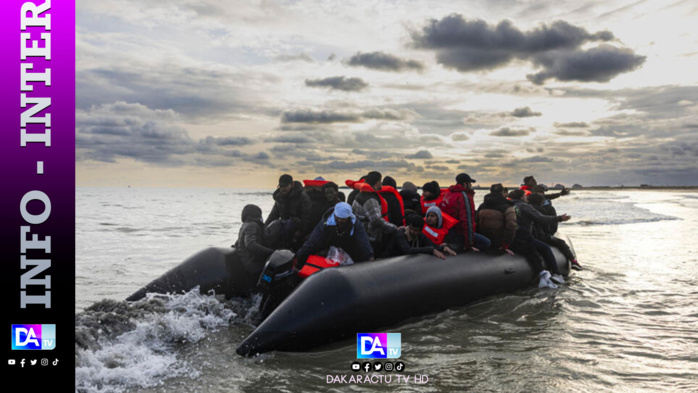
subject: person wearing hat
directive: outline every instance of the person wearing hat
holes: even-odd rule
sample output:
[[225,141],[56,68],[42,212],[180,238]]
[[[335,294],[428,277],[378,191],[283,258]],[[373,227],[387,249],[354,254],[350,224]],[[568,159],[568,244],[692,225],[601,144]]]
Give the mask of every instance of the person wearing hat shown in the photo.
[[332,246],[340,248],[347,252],[354,262],[361,262],[374,259],[373,249],[363,226],[357,219],[353,213],[350,205],[344,202],[339,202],[332,208],[326,212],[321,223],[316,226],[308,239],[302,246],[295,255],[299,264],[296,267],[300,269],[310,255],[325,252]]
[[280,220],[284,223],[300,223],[293,225],[281,225],[285,229],[282,234],[284,247],[293,249],[297,248],[299,241],[305,238],[312,229],[311,216],[310,212],[312,204],[310,198],[304,191],[301,183],[293,180],[292,176],[288,174],[283,174],[279,179],[277,188],[273,195],[275,203],[265,222],[265,228],[268,228],[275,220]]
[[440,209],[446,214],[459,220],[456,230],[463,240],[464,249],[476,251],[485,250],[489,249],[491,243],[488,238],[476,232],[476,212],[474,202],[474,191],[471,185],[477,181],[473,179],[466,173],[462,173],[456,176],[456,184],[449,187],[441,202]]
[[426,254],[433,255],[441,259],[447,258],[443,251],[444,245],[437,247],[422,231],[425,225],[424,219],[418,215],[411,215],[407,220],[407,225],[399,228],[386,249],[382,257],[389,257],[405,255],[420,254]]
[[421,214],[420,196],[417,191],[418,190],[417,186],[413,183],[408,181],[409,182],[404,182],[400,191],[403,201],[405,213],[405,218],[412,214]]
[[[528,195],[533,192],[533,187],[538,186],[543,187],[544,191],[547,191],[548,187],[544,185],[539,185],[533,175],[527,176],[523,178],[523,184],[521,187],[522,190],[524,190],[526,195]],[[558,197],[567,195],[571,192],[568,188],[564,188],[558,193],[554,193],[546,195],[546,199],[550,200],[558,198]]]
[[420,199],[421,211],[421,215],[425,216],[428,209],[433,206],[440,206],[444,195],[441,191],[440,184],[436,181],[426,182],[422,187],[422,196]]
[[235,263],[228,267],[236,273],[232,275],[234,290],[238,293],[248,293],[254,289],[267,259],[275,250],[269,247],[265,242],[264,226],[262,219],[262,212],[261,208],[253,204],[248,204],[243,209],[241,213],[242,224],[238,232],[238,237],[233,247],[237,249]]

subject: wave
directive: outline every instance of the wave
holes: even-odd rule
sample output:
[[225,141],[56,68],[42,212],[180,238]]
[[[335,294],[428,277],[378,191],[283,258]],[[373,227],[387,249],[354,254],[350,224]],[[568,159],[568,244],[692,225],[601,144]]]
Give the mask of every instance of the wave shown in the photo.
[[565,224],[565,226],[572,226],[576,225],[580,226],[603,225],[621,225],[630,224],[649,223],[653,222],[666,221],[681,220],[680,218],[667,216],[663,216],[661,217],[635,218],[631,219],[609,219],[605,218],[595,219],[584,219],[575,221],[571,221]]
[[195,378],[200,374],[196,364],[190,364],[178,356],[178,348],[182,345],[200,342],[212,333],[228,327],[234,322],[250,325],[256,315],[260,299],[234,299],[224,303],[222,296],[199,295],[199,287],[183,295],[151,295],[139,301],[131,303],[122,301],[104,300],[96,303],[76,315],[75,345],[76,367],[76,392],[118,393],[139,388],[147,388],[159,385],[163,380],[176,377]]

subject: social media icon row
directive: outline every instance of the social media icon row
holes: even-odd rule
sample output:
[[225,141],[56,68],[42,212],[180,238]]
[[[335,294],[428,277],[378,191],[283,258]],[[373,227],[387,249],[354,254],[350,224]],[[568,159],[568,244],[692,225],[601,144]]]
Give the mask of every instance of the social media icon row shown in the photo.
[[[8,365],[13,366],[19,364],[22,368],[26,365],[34,366],[40,364],[38,359],[29,359],[28,363],[26,359],[22,359],[18,361],[15,359],[8,359]],[[41,366],[47,366],[50,364],[54,366],[58,365],[59,360],[57,359],[51,362],[49,359],[44,358],[40,360]]]
[[405,368],[404,363],[399,361],[394,363],[390,362],[383,363],[378,361],[373,363],[369,362],[359,363],[361,362],[353,362],[351,366],[352,371],[358,372],[361,371],[367,372],[374,371],[378,372],[382,371],[389,372],[403,372]]

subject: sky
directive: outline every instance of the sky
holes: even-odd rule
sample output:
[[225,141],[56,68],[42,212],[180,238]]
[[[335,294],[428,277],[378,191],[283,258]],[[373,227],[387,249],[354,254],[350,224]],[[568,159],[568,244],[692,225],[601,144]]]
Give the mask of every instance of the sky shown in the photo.
[[321,177],[341,184],[375,169],[401,183],[410,181],[418,185],[436,179],[443,187],[454,183],[456,174],[466,172],[483,187],[496,182],[517,186],[526,175],[534,175],[540,183],[591,186],[641,185],[698,185],[698,4],[694,1],[569,1],[565,0],[363,1],[76,0],[76,170],[78,186],[116,186],[273,188],[283,172],[299,180]]

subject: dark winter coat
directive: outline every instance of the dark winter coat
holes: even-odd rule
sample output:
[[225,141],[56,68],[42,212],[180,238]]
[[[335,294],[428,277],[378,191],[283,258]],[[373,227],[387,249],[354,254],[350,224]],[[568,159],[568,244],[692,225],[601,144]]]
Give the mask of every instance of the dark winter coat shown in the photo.
[[526,240],[533,238],[534,223],[539,225],[555,223],[562,221],[562,216],[551,216],[542,214],[531,205],[522,200],[513,201],[516,213],[518,226],[516,237]]
[[334,208],[331,208],[323,217],[322,221],[316,226],[308,239],[295,255],[302,267],[309,255],[328,250],[330,246],[340,247],[349,254],[354,262],[361,262],[366,261],[374,256],[372,247],[362,224],[353,216],[351,227],[343,232],[340,232],[338,226],[329,219],[334,215]]
[[273,195],[275,204],[265,222],[265,225],[268,225],[275,220],[279,219],[286,220],[293,218],[297,218],[301,220],[301,232],[302,236],[308,233],[312,230],[311,216],[310,212],[312,203],[309,196],[303,190],[302,184],[295,180],[292,190],[284,196],[281,195],[280,190],[276,190]]
[[478,208],[477,215],[478,219],[477,224],[478,233],[479,233],[489,238],[493,247],[508,249],[514,240],[518,226],[516,213],[513,206],[514,204],[499,193],[490,193],[485,196],[484,201]]
[[262,211],[257,205],[246,205],[242,212],[242,225],[238,233],[238,238],[235,244],[237,250],[237,254],[245,272],[253,276],[260,274],[267,259],[274,251],[273,249],[266,247],[264,236],[264,227],[262,221]]
[[329,208],[334,206],[326,199],[324,192],[321,187],[312,186],[308,188],[306,185],[304,191],[308,196],[311,202],[311,206],[309,210],[309,222],[312,228],[313,228],[322,220],[323,216]]
[[426,254],[433,254],[435,247],[432,241],[427,238],[427,236],[420,232],[417,239],[413,242],[410,242],[407,237],[406,228],[402,227],[397,230],[386,250],[382,256],[384,258],[403,255],[408,255],[421,253]]
[[404,208],[405,212],[405,217],[415,213],[421,215],[422,209],[420,202],[421,197],[416,191],[403,189],[399,192],[403,199]]

